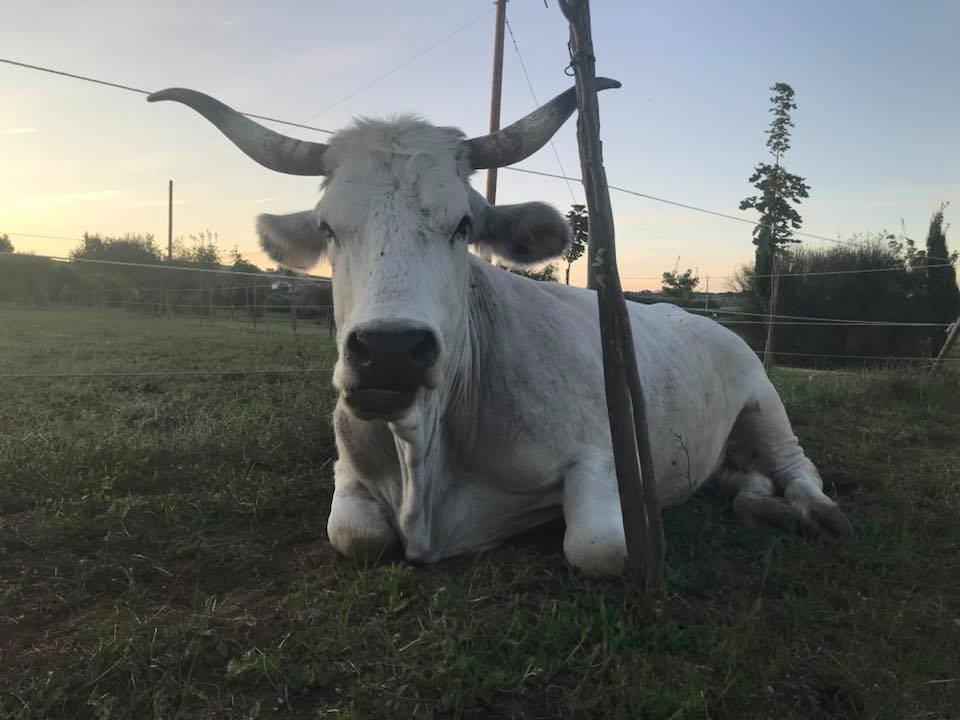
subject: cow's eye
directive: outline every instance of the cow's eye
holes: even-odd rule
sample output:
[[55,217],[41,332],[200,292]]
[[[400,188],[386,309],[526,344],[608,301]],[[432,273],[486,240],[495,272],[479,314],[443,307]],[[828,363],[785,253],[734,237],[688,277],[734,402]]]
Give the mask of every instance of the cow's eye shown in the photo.
[[321,234],[324,239],[329,242],[336,242],[336,236],[332,229],[327,222],[321,221],[319,225],[319,229]]
[[472,230],[472,220],[469,215],[465,215],[460,221],[450,240],[452,241],[457,238],[466,239]]

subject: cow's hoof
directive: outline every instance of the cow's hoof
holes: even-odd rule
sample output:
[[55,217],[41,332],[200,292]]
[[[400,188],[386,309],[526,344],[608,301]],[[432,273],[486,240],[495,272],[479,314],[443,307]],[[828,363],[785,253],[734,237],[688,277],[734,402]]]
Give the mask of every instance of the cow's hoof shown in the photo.
[[388,527],[379,531],[369,528],[361,529],[354,526],[346,527],[331,520],[328,526],[328,536],[333,547],[342,555],[364,565],[375,564],[395,557],[398,553],[400,545],[393,530]]
[[572,540],[568,537],[564,541],[564,554],[569,564],[577,570],[587,576],[597,578],[611,578],[623,576],[626,568],[626,552],[623,542],[617,543],[583,539]]
[[804,527],[808,532],[837,541],[851,540],[855,535],[853,528],[843,511],[834,503],[829,501],[812,503],[803,517]]
[[792,535],[797,532],[802,523],[802,517],[798,510],[781,498],[773,496],[766,496],[745,492],[741,492],[733,501],[733,511],[740,521],[750,527],[761,527],[776,533]]

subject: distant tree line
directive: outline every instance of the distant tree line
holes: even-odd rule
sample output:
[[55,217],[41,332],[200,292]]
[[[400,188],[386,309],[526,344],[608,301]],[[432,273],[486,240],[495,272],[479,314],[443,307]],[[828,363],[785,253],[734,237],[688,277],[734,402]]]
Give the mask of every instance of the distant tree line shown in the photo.
[[[267,273],[248,260],[234,247],[223,260],[216,234],[208,230],[175,242],[172,261],[168,261],[152,235],[129,234],[114,236],[86,233],[69,255],[74,262],[66,263],[18,253],[0,260],[0,301],[37,304],[60,303],[115,306],[151,312],[209,312],[211,308],[228,307],[260,314],[271,311],[288,312],[291,304],[297,304],[299,317],[328,316],[328,311],[314,306],[328,306],[332,303],[329,285],[291,280],[293,273],[283,270]],[[4,235],[0,240],[0,252],[14,253],[12,243]],[[218,273],[195,272],[196,270],[222,270]],[[262,278],[238,273],[263,273]],[[110,265],[87,261],[104,261],[122,264]],[[162,271],[148,266],[165,266]]]
[[[817,358],[813,355],[897,357],[935,356],[945,340],[944,326],[960,316],[960,291],[957,287],[955,263],[958,253],[947,251],[942,208],[931,219],[926,250],[918,248],[914,240],[904,235],[885,232],[851,238],[854,244],[815,249],[798,248],[782,255],[779,261],[779,293],[774,348],[788,364],[848,365],[857,362],[853,357]],[[767,311],[766,282],[760,282],[753,269],[743,269],[733,282],[742,295],[742,310],[756,315],[743,317],[760,321]],[[763,323],[739,325],[737,329],[753,347],[761,348],[766,339]],[[815,324],[789,317],[841,319],[875,324],[860,325],[837,323]],[[939,327],[894,325],[885,323],[936,323]]]

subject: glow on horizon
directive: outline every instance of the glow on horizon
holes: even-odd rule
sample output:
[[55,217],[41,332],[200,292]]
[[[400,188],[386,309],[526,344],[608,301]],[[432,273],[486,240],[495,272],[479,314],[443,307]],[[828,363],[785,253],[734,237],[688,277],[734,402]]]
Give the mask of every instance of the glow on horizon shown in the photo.
[[[691,0],[653,8],[622,0],[593,7],[600,73],[620,78],[625,88],[601,95],[605,158],[610,183],[736,215],[739,200],[753,191],[746,181],[755,162],[763,161],[769,85],[785,80],[797,90],[794,142],[785,164],[812,184],[811,199],[800,208],[806,231],[831,236],[899,228],[902,218],[912,236],[922,239],[931,213],[944,200],[960,207],[960,145],[952,118],[960,115],[960,93],[944,93],[942,69],[960,66],[960,50],[949,34],[960,18],[960,6],[947,0],[912,4],[856,0],[839,7],[821,0],[799,6],[750,0],[730,7],[705,7]],[[7,101],[0,108],[0,232],[9,232],[18,250],[63,256],[73,242],[20,237],[12,233],[76,237],[84,233],[152,233],[163,247],[166,241],[166,184],[174,179],[176,237],[210,229],[218,234],[224,254],[234,247],[262,267],[274,265],[259,251],[253,228],[256,213],[299,211],[316,203],[318,180],[273,174],[254,165],[203,120],[182,106],[152,106],[133,94],[0,65]],[[483,11],[477,0],[424,0],[416,14],[387,1],[323,6],[292,0],[279,13],[252,0],[197,5],[179,0],[163,4],[138,2],[45,10],[42,4],[7,4],[0,12],[3,55],[146,88],[186,85],[210,92],[239,109],[300,121],[375,79]],[[492,15],[311,121],[334,130],[349,124],[352,114],[383,116],[413,108],[439,124],[458,124],[469,136],[486,132]],[[675,266],[695,268],[714,290],[753,254],[749,226],[613,192],[620,269],[626,289],[658,288],[657,277]],[[541,101],[566,88],[566,28],[559,10],[515,0],[508,14]],[[501,171],[499,202],[545,200],[565,213],[573,199],[563,181]],[[533,103],[508,38],[502,122],[508,123],[532,109]],[[567,174],[580,175],[573,120],[555,138]],[[559,167],[547,147],[522,166],[555,174]],[[574,265],[572,282],[584,283],[584,260]],[[281,129],[297,138],[324,139],[309,131]]]

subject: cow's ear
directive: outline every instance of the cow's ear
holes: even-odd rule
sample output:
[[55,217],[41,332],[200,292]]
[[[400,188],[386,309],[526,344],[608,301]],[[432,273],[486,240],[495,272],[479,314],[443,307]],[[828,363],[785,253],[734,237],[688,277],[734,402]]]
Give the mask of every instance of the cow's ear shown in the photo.
[[261,245],[269,256],[281,264],[292,268],[305,269],[315,264],[326,254],[328,236],[318,224],[315,211],[311,210],[284,215],[260,214],[257,219],[257,229]]
[[568,247],[570,240],[569,224],[557,210],[539,201],[514,205],[484,206],[474,221],[474,241],[479,248],[487,247],[495,254],[514,264],[535,264],[561,255]]

